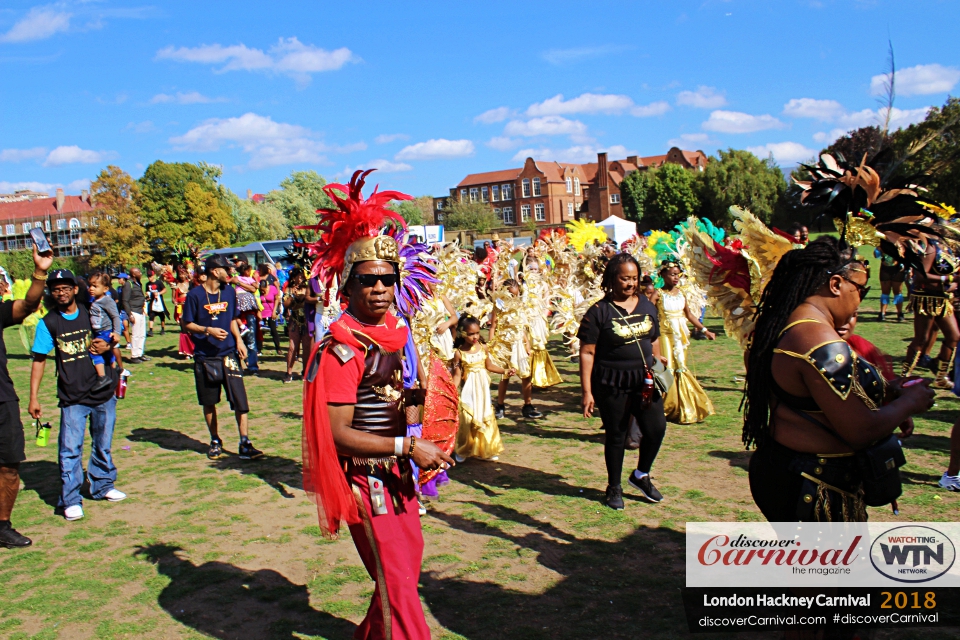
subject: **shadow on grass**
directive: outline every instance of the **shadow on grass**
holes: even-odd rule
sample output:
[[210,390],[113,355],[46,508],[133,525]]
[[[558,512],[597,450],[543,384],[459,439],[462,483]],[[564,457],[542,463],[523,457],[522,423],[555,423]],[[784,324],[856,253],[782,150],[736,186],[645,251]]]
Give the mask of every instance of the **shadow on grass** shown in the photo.
[[421,593],[437,620],[447,629],[468,638],[636,638],[640,628],[646,637],[676,637],[688,635],[680,598],[680,588],[684,583],[684,534],[675,531],[642,527],[620,540],[571,539],[567,534],[556,536],[549,530],[540,530],[520,535],[508,533],[491,524],[479,523],[460,516],[434,513],[450,526],[462,531],[495,537],[535,552],[539,564],[562,576],[552,587],[541,593],[509,588],[510,581],[525,582],[528,576],[517,573],[497,582],[478,582],[469,579],[469,574],[451,576],[446,571],[433,571],[423,574]]
[[[226,455],[208,462],[217,468],[237,470],[244,475],[253,475],[272,487],[285,498],[296,497],[287,490],[284,484],[298,489],[302,487],[302,463],[286,458],[268,455],[256,460],[241,460],[234,455]],[[209,447],[208,443],[200,441],[176,431],[158,428],[139,428],[134,430],[126,437],[131,441],[153,443],[166,450],[182,452],[187,451],[205,455]]]
[[547,495],[572,497],[598,501],[602,499],[603,493],[596,489],[571,485],[562,480],[562,476],[501,462],[491,462],[471,460],[456,466],[448,474],[452,479],[481,491],[488,496],[497,496],[504,490],[522,489]]
[[158,604],[179,622],[208,636],[221,639],[271,638],[292,640],[304,635],[331,638],[350,638],[356,626],[348,621],[311,608],[308,587],[293,583],[277,571],[266,569],[251,571],[224,562],[207,562],[199,566],[179,556],[180,547],[156,543],[147,547],[138,547],[134,555],[146,558],[155,565],[158,573],[169,578],[170,582],[158,595]]
[[709,456],[716,458],[726,459],[731,467],[738,467],[744,470],[748,470],[749,461],[752,454],[750,451],[735,451],[715,450],[708,453]]
[[61,484],[59,465],[55,462],[43,460],[21,462],[19,472],[26,491],[35,491],[41,500],[50,506],[56,508],[60,496]]
[[181,360],[179,359],[172,362],[158,362],[153,366],[171,369],[182,372],[192,372],[194,369],[194,365],[192,360]]

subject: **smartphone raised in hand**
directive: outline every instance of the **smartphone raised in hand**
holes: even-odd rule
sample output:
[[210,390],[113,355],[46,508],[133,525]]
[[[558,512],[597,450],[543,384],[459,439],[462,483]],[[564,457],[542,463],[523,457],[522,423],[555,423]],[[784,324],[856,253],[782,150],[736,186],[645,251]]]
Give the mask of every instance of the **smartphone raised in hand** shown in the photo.
[[53,250],[42,229],[37,227],[30,229],[30,236],[37,249],[38,253],[43,253]]

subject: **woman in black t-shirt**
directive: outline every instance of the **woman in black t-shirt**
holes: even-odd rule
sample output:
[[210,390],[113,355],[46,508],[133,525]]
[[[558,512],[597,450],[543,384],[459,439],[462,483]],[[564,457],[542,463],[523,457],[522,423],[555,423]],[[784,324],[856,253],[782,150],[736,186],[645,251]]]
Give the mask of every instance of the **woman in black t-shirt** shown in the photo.
[[639,265],[631,255],[620,253],[611,258],[606,266],[602,281],[605,297],[590,308],[583,318],[578,333],[580,341],[580,363],[583,415],[590,418],[595,408],[599,410],[606,434],[604,452],[608,476],[605,504],[614,509],[624,509],[621,481],[626,439],[632,418],[636,418],[642,436],[637,469],[630,475],[629,483],[640,491],[646,502],[659,502],[663,497],[652,484],[649,473],[661,445],[666,429],[662,398],[654,385],[645,383],[646,373],[661,357],[659,349],[659,320],[655,306],[638,291]]

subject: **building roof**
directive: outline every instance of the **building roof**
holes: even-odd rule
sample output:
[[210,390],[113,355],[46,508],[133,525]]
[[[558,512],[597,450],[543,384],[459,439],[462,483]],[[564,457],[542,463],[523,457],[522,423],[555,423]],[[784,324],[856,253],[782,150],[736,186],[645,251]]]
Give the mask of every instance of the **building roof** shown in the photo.
[[8,202],[0,202],[0,220],[8,221],[9,220],[48,217],[55,217],[76,214],[88,213],[94,210],[88,200],[84,200],[81,196],[67,195],[64,199],[62,210],[58,211],[56,206],[57,202],[57,197],[40,198],[28,201]]
[[457,186],[457,188],[490,183],[516,181],[522,169],[518,168],[516,169],[511,169],[473,174],[466,176]]

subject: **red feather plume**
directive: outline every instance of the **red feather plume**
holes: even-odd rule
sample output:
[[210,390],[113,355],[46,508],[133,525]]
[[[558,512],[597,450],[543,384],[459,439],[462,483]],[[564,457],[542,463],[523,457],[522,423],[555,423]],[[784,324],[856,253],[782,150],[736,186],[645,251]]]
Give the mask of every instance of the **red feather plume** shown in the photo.
[[385,206],[394,200],[413,200],[412,196],[396,191],[378,191],[379,184],[365,201],[361,192],[366,178],[374,169],[356,171],[348,184],[329,184],[323,187],[324,192],[337,204],[336,208],[316,210],[319,216],[318,224],[299,228],[313,229],[320,236],[317,241],[307,245],[310,254],[314,259],[312,274],[329,288],[341,274],[345,265],[345,255],[350,245],[360,238],[378,236],[384,227],[392,223],[406,229],[406,223],[399,214]]

